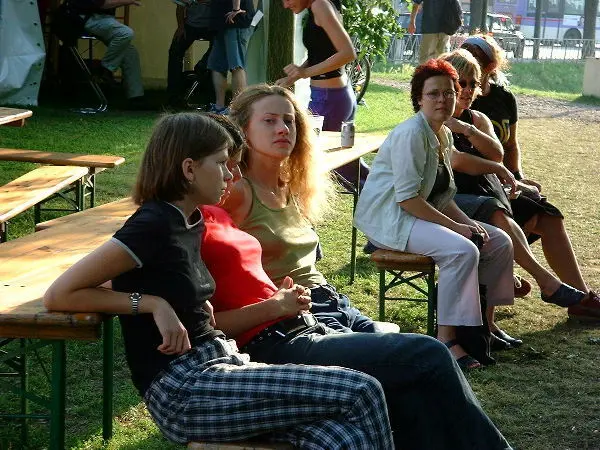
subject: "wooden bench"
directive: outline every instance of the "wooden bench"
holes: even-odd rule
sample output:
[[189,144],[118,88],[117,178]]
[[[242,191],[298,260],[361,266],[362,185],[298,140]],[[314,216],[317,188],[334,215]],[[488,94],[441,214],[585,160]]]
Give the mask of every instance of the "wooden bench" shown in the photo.
[[59,152],[52,152],[35,150],[19,149],[0,148],[0,161],[28,162],[33,163],[51,165],[86,167],[89,171],[83,180],[82,209],[85,201],[85,197],[90,196],[90,207],[95,206],[95,176],[103,170],[116,167],[124,163],[125,159],[122,157],[106,155],[94,155],[78,154]]
[[[436,289],[435,282],[435,264],[432,258],[427,256],[405,252],[378,249],[370,255],[379,272],[379,320],[385,320],[385,300],[404,300],[424,302],[428,303],[427,334],[434,337],[435,329]],[[419,297],[388,296],[388,292],[392,289],[405,285],[423,295]],[[425,289],[416,283],[420,279],[424,279],[426,283]],[[386,282],[386,274],[390,274],[392,279]],[[409,275],[404,274],[409,271]]]
[[5,125],[19,127],[23,127],[27,118],[31,117],[33,113],[29,110],[19,109],[12,108],[0,107],[0,125]]
[[83,180],[89,171],[84,167],[68,166],[43,166],[35,169],[0,188],[0,242],[6,241],[8,221],[29,208],[35,207],[34,218],[35,223],[40,222],[41,208],[43,203],[57,195],[65,197],[65,192],[75,191],[74,207],[79,209]]

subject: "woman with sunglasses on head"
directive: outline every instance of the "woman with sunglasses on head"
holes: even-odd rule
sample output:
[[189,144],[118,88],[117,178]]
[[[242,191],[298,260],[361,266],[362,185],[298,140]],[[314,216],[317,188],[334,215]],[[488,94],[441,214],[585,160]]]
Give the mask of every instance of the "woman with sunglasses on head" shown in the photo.
[[[52,311],[99,312],[119,315],[132,379],[157,426],[169,440],[182,444],[194,441],[223,442],[240,440],[262,435],[275,441],[291,442],[295,447],[318,450],[371,448],[381,450],[393,449],[392,436],[383,392],[380,383],[369,375],[337,367],[262,364],[250,362],[248,355],[239,353],[234,341],[227,340],[222,332],[216,329],[208,301],[215,289],[214,282],[201,258],[198,234],[204,223],[197,205],[211,205],[219,202],[233,176],[226,166],[234,143],[227,131],[214,120],[196,113],[182,113],[163,117],[156,125],[142,161],[133,197],[139,207],[112,239],[71,267],[50,286],[44,297],[45,306]],[[112,290],[99,287],[112,279]]]
[[[490,36],[476,35],[466,39],[462,46],[473,55],[481,67],[482,77],[479,97],[473,100],[471,108],[485,114],[491,121],[494,131],[502,146],[503,156],[500,161],[513,174],[517,181],[518,196],[510,199],[510,206],[513,219],[523,230],[527,243],[531,244],[540,238],[544,254],[550,268],[555,272],[556,277],[534,261],[528,248],[515,249],[515,255],[519,264],[533,276],[540,288],[542,300],[568,308],[569,317],[581,320],[600,321],[600,296],[594,291],[590,289],[584,280],[564,224],[564,218],[560,211],[540,194],[541,186],[536,182],[526,179],[523,174],[520,145],[517,139],[518,123],[518,111],[515,97],[502,82],[505,76],[499,71],[507,65],[502,50]],[[509,224],[505,223],[501,227],[506,230]],[[512,236],[514,244],[516,236]]]
[[[438,331],[437,338],[448,346],[462,367],[475,368],[488,361],[476,361],[456,342],[456,326],[482,326],[482,313],[480,303],[480,284],[486,286],[488,305],[513,304],[513,252],[509,237],[497,228],[472,220],[459,209],[453,199],[456,190],[450,163],[452,144],[452,133],[444,124],[453,114],[457,95],[460,91],[457,73],[449,63],[441,60],[431,60],[416,68],[411,83],[411,97],[415,115],[396,127],[381,146],[372,164],[372,170],[359,199],[354,220],[355,225],[379,248],[422,254],[432,257],[439,268],[437,311]],[[477,237],[483,237],[482,246],[476,245]]]

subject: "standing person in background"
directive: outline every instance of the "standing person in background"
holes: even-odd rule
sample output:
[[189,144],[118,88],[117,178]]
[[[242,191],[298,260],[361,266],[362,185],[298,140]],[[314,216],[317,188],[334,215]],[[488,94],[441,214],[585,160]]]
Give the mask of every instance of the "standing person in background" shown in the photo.
[[[211,107],[210,112],[218,114],[228,114],[228,109],[225,104],[226,100],[227,80],[227,73],[231,71],[232,83],[232,92],[234,96],[246,87],[247,83],[245,67],[246,61],[247,45],[252,33],[250,26],[254,13],[254,7],[253,0],[212,0],[211,14],[213,21],[213,27],[216,31],[212,50],[208,60],[208,67],[212,72],[213,81],[215,92],[215,104]],[[243,1],[244,8],[240,7]]]
[[419,64],[422,64],[428,60],[437,57],[443,53],[449,51],[449,37],[454,34],[462,23],[462,10],[458,0],[413,0],[413,5],[410,17],[410,22],[408,28],[409,34],[414,34],[416,30],[416,24],[415,24],[417,13],[422,9],[422,23],[421,27],[423,35],[420,43],[419,58]]
[[[303,43],[307,50],[307,60],[301,65],[289,64],[283,69],[287,76],[277,80],[276,84],[287,87],[292,86],[299,79],[310,78],[311,99],[308,105],[313,114],[324,116],[323,131],[340,131],[342,122],[353,120],[356,112],[356,97],[345,73],[344,66],[356,58],[356,53],[350,37],[344,28],[341,15],[341,0],[283,0],[283,6],[297,15],[307,9],[307,18],[303,28]],[[336,170],[346,179],[356,185],[355,174],[356,170],[353,162]],[[361,159],[362,169],[361,179],[363,183],[368,173],[368,167]]]
[[177,3],[176,13],[177,27],[169,50],[167,92],[169,98],[168,102],[170,106],[183,106],[183,86],[184,82],[182,73],[184,56],[189,47],[197,40],[205,40],[209,41],[209,48],[204,54],[202,58],[196,65],[195,70],[200,69],[205,69],[207,65],[207,61],[212,49],[213,38],[215,33],[210,27],[211,17],[211,0],[201,0],[186,6]]
[[141,2],[137,0],[66,0],[69,4],[82,15],[89,16],[86,21],[84,27],[85,32],[97,38],[105,44],[107,48],[101,62],[102,70],[101,78],[106,81],[114,83],[113,74],[118,68],[122,69],[126,95],[130,107],[134,108],[145,107],[144,100],[144,94],[139,57],[137,50],[131,43],[134,37],[134,33],[132,29],[115,19],[115,8],[130,5],[140,6]]

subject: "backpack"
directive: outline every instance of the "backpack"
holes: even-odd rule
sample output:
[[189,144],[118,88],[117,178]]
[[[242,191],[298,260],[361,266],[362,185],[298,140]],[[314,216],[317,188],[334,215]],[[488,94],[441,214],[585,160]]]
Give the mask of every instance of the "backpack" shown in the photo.
[[459,0],[443,0],[442,10],[439,13],[441,18],[440,25],[440,31],[450,36],[456,33],[462,24],[463,13]]

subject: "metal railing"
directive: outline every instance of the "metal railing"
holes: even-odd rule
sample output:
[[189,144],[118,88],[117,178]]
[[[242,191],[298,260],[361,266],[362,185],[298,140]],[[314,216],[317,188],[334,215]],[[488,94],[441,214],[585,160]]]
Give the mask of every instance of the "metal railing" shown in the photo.
[[[520,40],[515,37],[506,37],[496,39],[505,50],[508,59],[523,61],[564,61],[583,60],[584,49],[586,55],[600,57],[600,41],[596,41],[580,39],[530,39]],[[405,34],[401,37],[392,39],[387,54],[387,63],[392,64],[400,64],[404,63],[417,64],[419,57],[419,47],[422,36]],[[458,48],[468,35],[455,35],[450,37],[450,50]]]

